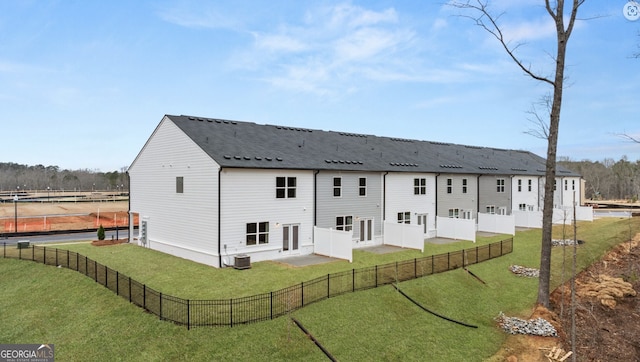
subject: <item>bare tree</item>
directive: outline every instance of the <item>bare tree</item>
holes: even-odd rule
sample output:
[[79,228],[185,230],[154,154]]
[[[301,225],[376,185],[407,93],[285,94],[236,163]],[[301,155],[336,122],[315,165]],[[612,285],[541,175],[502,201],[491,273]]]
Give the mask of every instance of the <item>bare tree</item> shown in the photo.
[[522,44],[512,44],[506,39],[498,22],[502,14],[496,15],[489,10],[487,1],[477,0],[464,2],[453,2],[452,6],[473,12],[477,15],[466,16],[497,39],[513,62],[527,75],[533,79],[548,84],[552,89],[552,95],[547,140],[548,142],[545,175],[543,222],[539,283],[537,303],[546,307],[549,307],[551,266],[553,198],[556,170],[556,160],[559,125],[563,94],[565,63],[567,44],[575,23],[578,10],[585,0],[571,0],[569,16],[565,18],[565,0],[544,0],[545,9],[554,22],[556,31],[557,48],[555,58],[555,75],[551,78],[535,72],[516,55],[516,51]]

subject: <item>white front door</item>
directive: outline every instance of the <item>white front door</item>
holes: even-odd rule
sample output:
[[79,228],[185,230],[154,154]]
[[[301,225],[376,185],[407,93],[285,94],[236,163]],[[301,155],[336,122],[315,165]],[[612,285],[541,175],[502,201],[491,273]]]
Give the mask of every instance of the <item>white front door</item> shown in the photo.
[[359,224],[360,228],[359,233],[360,231],[360,242],[364,242],[365,243],[373,240],[373,219],[360,219]]
[[289,254],[293,254],[297,253],[299,246],[299,225],[295,224],[289,224],[287,225],[283,225],[283,253]]

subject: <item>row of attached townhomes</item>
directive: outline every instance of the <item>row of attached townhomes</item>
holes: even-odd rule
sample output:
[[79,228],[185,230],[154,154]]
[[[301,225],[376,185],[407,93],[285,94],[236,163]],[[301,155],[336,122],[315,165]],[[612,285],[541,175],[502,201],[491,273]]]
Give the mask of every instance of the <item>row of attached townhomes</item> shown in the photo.
[[[545,159],[527,151],[501,149],[272,125],[198,117],[165,115],[129,168],[130,186],[130,220],[139,215],[138,232],[131,223],[130,241],[139,245],[216,267],[232,266],[240,258],[256,261],[272,260],[294,255],[320,254],[351,261],[353,248],[385,244],[424,250],[426,239],[438,237],[475,241],[476,232],[481,231],[514,235],[516,227],[541,227],[544,184]],[[558,166],[555,193],[554,222],[571,222],[575,198],[579,200],[583,186],[580,175]],[[591,219],[592,213],[580,207],[578,219]]]

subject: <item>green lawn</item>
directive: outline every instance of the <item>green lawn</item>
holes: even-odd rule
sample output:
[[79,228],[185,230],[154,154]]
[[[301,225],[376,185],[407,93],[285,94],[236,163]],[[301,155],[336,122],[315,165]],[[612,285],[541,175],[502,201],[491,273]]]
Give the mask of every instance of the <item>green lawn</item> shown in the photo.
[[[322,352],[285,316],[271,321],[233,327],[203,327],[190,330],[161,321],[75,271],[25,261],[0,259],[0,343],[54,343],[58,360],[138,360],[142,361],[167,360],[327,360]],[[540,230],[532,230],[516,234],[513,254],[469,267],[488,284],[481,283],[460,269],[401,283],[400,288],[417,301],[431,309],[454,319],[479,326],[474,329],[447,322],[421,310],[388,286],[347,294],[310,305],[292,313],[339,361],[395,360],[427,360],[482,361],[496,352],[506,337],[495,325],[494,318],[501,312],[526,318],[535,304],[538,280],[516,277],[507,270],[510,264],[538,267]],[[291,268],[272,262],[253,263],[251,270],[216,269],[130,245],[95,248],[85,243],[65,246],[166,293],[185,298],[212,299],[237,297],[274,290],[331,273],[472,247],[472,242],[459,242],[445,245],[428,245],[424,254],[414,251],[380,255],[354,251],[354,264],[340,261],[312,267]],[[578,238],[587,242],[579,247],[579,263],[581,268],[600,258],[606,251],[640,230],[640,220],[618,219],[602,219],[594,223],[579,223]],[[554,248],[552,286],[560,285],[562,248]],[[501,240],[503,236],[477,241],[482,244]],[[554,237],[561,238],[561,228],[557,228]],[[567,248],[567,260],[570,261],[571,248]]]

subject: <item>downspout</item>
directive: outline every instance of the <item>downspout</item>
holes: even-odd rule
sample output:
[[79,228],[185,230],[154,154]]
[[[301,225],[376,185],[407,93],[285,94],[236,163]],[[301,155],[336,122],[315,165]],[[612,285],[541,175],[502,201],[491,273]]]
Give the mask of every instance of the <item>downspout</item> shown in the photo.
[[476,200],[477,198],[476,207],[476,213],[475,217],[477,221],[479,210],[480,212],[480,178],[482,175],[483,174],[479,174],[477,177],[476,192]]
[[[435,211],[434,220],[437,220],[438,214],[438,178],[440,175],[440,173],[436,173],[435,176],[435,188],[434,186],[435,195],[434,199],[435,205]],[[436,224],[436,228],[437,230],[437,226]]]
[[384,221],[386,221],[386,176],[387,176],[389,172],[388,171],[383,174],[383,192],[382,203],[383,201],[382,210],[382,218],[383,224],[384,226]]
[[513,180],[515,176],[516,175],[510,175],[510,199],[508,204],[509,210],[509,215],[511,215],[513,211],[514,207],[513,202],[514,202],[513,198],[514,188]]
[[217,222],[218,236],[218,252],[219,262],[218,267],[221,268],[223,267],[221,252],[221,177],[222,167],[220,167],[218,171],[218,206],[217,204],[218,210],[218,218]]
[[313,202],[313,227],[317,226],[317,176],[320,171],[321,170],[315,170],[314,173],[314,181]]

